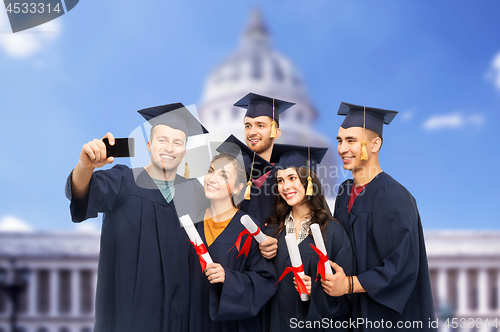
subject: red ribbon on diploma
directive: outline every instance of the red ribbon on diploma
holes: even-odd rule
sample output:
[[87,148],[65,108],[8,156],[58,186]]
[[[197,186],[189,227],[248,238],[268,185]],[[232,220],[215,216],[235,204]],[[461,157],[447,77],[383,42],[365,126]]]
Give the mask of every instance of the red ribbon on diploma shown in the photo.
[[304,272],[303,265],[298,266],[300,267],[296,267],[290,266],[285,269],[283,273],[279,279],[277,283],[281,281],[284,277],[286,275],[290,272],[294,273],[296,284],[297,282],[298,288],[299,296],[303,293],[309,295],[309,293],[302,279],[297,273]]
[[[251,246],[252,237],[258,235],[261,231],[259,227],[256,232],[252,233],[251,233],[246,229],[241,232],[238,237],[235,243],[229,250],[230,251],[235,245],[239,253],[236,257],[236,258],[243,254],[247,257]],[[240,252],[240,250],[241,243],[242,237],[245,235],[252,235],[247,237]]]
[[328,255],[327,254],[323,254],[320,250],[311,243],[310,244],[311,246],[314,251],[318,254],[319,258],[319,260],[317,268],[316,280],[314,281],[317,281],[317,277],[319,273],[324,281],[325,280],[325,265],[323,265],[329,261]]
[[208,253],[208,251],[204,243],[197,245],[193,242],[189,240],[189,241],[193,246],[195,249],[197,255],[198,255],[203,273],[206,271],[207,262],[205,260],[202,256],[203,254]]

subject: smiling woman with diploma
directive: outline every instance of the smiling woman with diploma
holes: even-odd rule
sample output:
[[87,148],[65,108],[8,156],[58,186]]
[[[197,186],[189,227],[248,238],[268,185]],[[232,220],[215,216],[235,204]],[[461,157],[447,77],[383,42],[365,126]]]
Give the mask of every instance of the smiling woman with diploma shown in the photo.
[[[322,331],[335,326],[335,321],[348,321],[351,308],[349,296],[336,297],[330,296],[323,290],[320,279],[333,277],[332,271],[326,267],[330,260],[342,265],[347,275],[352,272],[353,255],[350,241],[345,231],[328,213],[320,182],[315,172],[316,166],[326,153],[327,148],[320,148],[275,144],[271,161],[276,163],[276,210],[267,221],[266,234],[271,235],[259,245],[263,256],[274,262],[277,274],[281,276],[277,291],[270,302],[265,313],[268,318],[267,331],[300,331],[302,326],[308,331]],[[328,328],[320,323],[327,317]],[[314,242],[312,233],[315,228],[314,233],[318,239]]]
[[[200,259],[205,251],[198,243],[193,244],[189,257],[190,272],[192,280],[189,331],[261,331],[260,311],[276,291],[276,275],[271,262],[261,256],[257,242],[252,238],[260,233],[259,223],[252,225],[252,232],[248,231],[241,222],[247,215],[238,209],[242,199],[244,185],[247,181],[243,164],[233,154],[221,153],[213,158],[204,180],[205,195],[210,201],[210,207],[195,226],[201,241],[206,245],[207,251],[214,263]],[[200,262],[207,270],[200,269]]]

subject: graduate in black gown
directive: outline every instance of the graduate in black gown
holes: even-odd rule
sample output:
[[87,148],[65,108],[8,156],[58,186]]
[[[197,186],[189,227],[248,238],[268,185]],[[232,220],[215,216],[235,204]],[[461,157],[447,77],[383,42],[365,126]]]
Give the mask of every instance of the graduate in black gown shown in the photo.
[[[261,309],[276,291],[276,276],[272,263],[261,256],[257,242],[248,234],[241,238],[241,246],[235,246],[236,241],[245,229],[239,220],[246,214],[237,208],[242,198],[246,179],[246,174],[243,164],[231,154],[222,153],[214,157],[204,181],[205,194],[210,201],[210,206],[196,225],[198,231],[214,263],[208,264],[203,272],[194,245],[190,252],[189,260],[192,282],[189,331],[237,332],[252,331],[261,331],[261,319],[259,313]],[[248,240],[251,244],[246,252],[244,243]],[[261,222],[253,221],[262,228]]]
[[[276,184],[276,210],[267,221],[266,233],[270,236],[277,238],[277,244],[273,250],[262,250],[263,256],[272,260],[278,276],[282,274],[291,263],[284,235],[292,234],[296,236],[305,274],[302,278],[311,296],[308,301],[301,301],[293,274],[288,274],[279,282],[277,291],[267,307],[269,320],[266,331],[319,331],[336,330],[335,326],[349,320],[351,308],[350,296],[328,296],[321,286],[320,277],[316,280],[319,258],[311,246],[314,242],[309,226],[314,223],[319,224],[329,259],[342,265],[346,271],[352,271],[353,255],[349,238],[340,224],[332,218],[326,206],[321,184],[315,172],[316,166],[322,159],[328,148],[314,148],[286,145],[276,145],[271,161],[279,161],[277,165]],[[345,323],[344,328],[340,327],[338,330],[347,330]]]
[[[422,225],[415,200],[408,190],[386,173],[381,170],[378,157],[382,142],[382,134],[383,124],[389,124],[398,112],[341,103],[338,114],[347,116],[338,131],[338,151],[345,169],[352,171],[353,179],[345,181],[340,187],[336,201],[334,215],[345,228],[352,242],[355,255],[355,269],[353,279],[354,290],[353,319],[362,319],[366,322],[356,326],[355,331],[376,331],[392,329],[422,331],[437,330],[430,327],[429,322],[434,320],[434,308]],[[345,275],[338,266],[337,279],[325,286],[330,292],[340,294],[347,292]],[[377,325],[383,321],[385,325]]]
[[[245,136],[245,142],[249,149],[269,163],[273,149],[274,140],[280,137],[281,133],[279,126],[279,115],[294,105],[293,103],[252,93],[249,93],[234,104],[234,106],[246,109],[244,120]],[[261,168],[263,172],[256,176],[252,175],[253,178],[250,197],[242,202],[241,209],[258,220],[264,221],[274,211],[274,199],[272,190],[274,183],[275,169]],[[246,163],[247,171],[250,172],[248,165]],[[260,161],[253,161],[257,163]]]
[[[204,209],[206,200],[201,184],[197,181],[176,175],[177,167],[183,159],[187,137],[208,132],[181,104],[177,103],[138,111],[152,124],[151,135],[148,147],[151,153],[150,163],[145,168],[131,169],[123,165],[117,165],[107,170],[93,171],[113,161],[113,157],[106,158],[106,147],[102,140],[96,139],[83,145],[79,162],[68,178],[66,186],[66,195],[71,201],[70,209],[73,222],[78,222],[97,217],[99,212],[104,213],[101,236],[96,299],[94,332],[145,332],[188,331],[189,293],[190,285],[188,260],[189,244],[185,240],[185,232],[180,226],[178,214],[190,213],[194,219]],[[109,132],[105,137],[113,146],[116,140]]]

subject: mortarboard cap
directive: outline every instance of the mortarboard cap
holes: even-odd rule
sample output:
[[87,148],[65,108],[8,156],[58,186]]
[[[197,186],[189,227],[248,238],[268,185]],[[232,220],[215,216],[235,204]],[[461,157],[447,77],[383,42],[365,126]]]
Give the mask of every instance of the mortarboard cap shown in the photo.
[[271,158],[271,162],[278,162],[274,166],[284,169],[292,167],[303,167],[308,169],[308,173],[306,193],[307,196],[312,196],[314,193],[311,174],[311,170],[316,173],[317,166],[322,160],[329,148],[314,147],[280,144],[274,144],[273,151]]
[[268,116],[273,120],[271,138],[275,138],[276,136],[275,122],[279,122],[279,114],[296,104],[289,102],[260,95],[253,93],[249,93],[234,104],[234,106],[248,109],[244,117],[254,118],[260,116]]
[[250,177],[247,183],[247,187],[245,191],[245,200],[250,200],[250,192],[252,183],[250,178],[257,179],[272,169],[273,167],[272,165],[252,150],[244,143],[242,142],[233,135],[230,135],[216,150],[219,152],[227,153],[238,159],[241,152],[241,154],[245,168]]
[[398,113],[397,111],[388,110],[362,106],[341,102],[337,115],[346,115],[341,127],[345,129],[352,127],[361,127],[370,129],[382,135],[383,131],[383,126],[384,124],[388,125]]
[[[270,161],[276,163],[275,166],[284,169],[291,167],[298,167],[311,168],[315,173],[317,166],[322,160],[329,148],[301,146],[282,144],[274,144],[273,151]],[[309,164],[309,159],[310,161],[310,167]]]
[[243,159],[243,163],[247,172],[252,178],[256,179],[258,178],[273,168],[273,166],[263,158],[257,154],[246,145],[233,135],[230,135],[224,142],[217,147],[217,151],[229,154],[238,159],[240,153]]
[[164,105],[143,109],[138,111],[153,127],[160,124],[166,125],[172,128],[183,131],[186,135],[186,137],[208,133],[208,132],[204,127],[190,112],[182,103],[174,103],[172,104]]

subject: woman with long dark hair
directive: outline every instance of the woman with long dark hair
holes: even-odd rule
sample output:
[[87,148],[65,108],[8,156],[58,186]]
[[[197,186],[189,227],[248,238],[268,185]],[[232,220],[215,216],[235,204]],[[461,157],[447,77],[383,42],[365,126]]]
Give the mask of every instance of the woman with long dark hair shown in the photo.
[[311,246],[314,242],[310,228],[311,224],[318,224],[322,234],[329,259],[341,265],[348,275],[352,273],[353,255],[350,240],[341,225],[332,218],[328,211],[321,184],[315,172],[316,166],[322,159],[328,149],[275,144],[271,161],[277,162],[276,184],[273,189],[275,196],[275,211],[267,220],[266,233],[277,240],[267,238],[272,245],[261,247],[262,255],[272,261],[279,277],[291,263],[284,235],[294,234],[297,241],[305,275],[300,277],[310,296],[309,300],[303,301],[299,295],[297,281],[292,273],[285,275],[278,285],[278,289],[266,309],[268,331],[295,331],[299,330],[318,331],[343,329],[341,323],[349,318],[351,303],[348,296],[334,297],[327,295],[321,286],[320,275],[316,279],[319,257]]
[[[261,331],[261,321],[259,312],[276,290],[276,276],[272,263],[262,257],[256,241],[252,240],[249,250],[244,252],[244,246],[238,250],[234,245],[240,235],[245,229],[239,220],[246,214],[238,209],[243,197],[243,188],[247,181],[245,169],[241,162],[231,154],[221,153],[213,158],[204,180],[205,195],[210,201],[210,206],[196,227],[214,263],[206,264],[206,271],[200,271],[199,257],[193,247],[189,254],[192,283],[190,304],[190,331],[225,331],[229,332],[238,331]],[[241,243],[247,240],[243,237]]]

